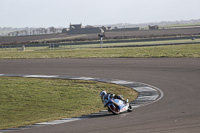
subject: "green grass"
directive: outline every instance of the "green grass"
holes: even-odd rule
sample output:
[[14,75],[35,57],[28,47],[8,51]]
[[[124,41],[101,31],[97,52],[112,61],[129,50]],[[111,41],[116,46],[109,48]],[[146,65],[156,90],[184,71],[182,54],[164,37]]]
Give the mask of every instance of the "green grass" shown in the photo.
[[45,58],[130,58],[157,57],[200,57],[200,44],[188,44],[184,45],[180,45],[162,46],[140,47],[136,47],[118,48],[81,48],[73,49],[55,50],[35,51],[0,51],[0,59],[29,59],[34,58],[38,59]]
[[51,79],[28,78],[0,77],[0,129],[10,128],[15,127],[27,125],[39,122],[41,122],[63,118],[67,118],[80,116],[84,114],[88,114],[99,111],[105,109],[103,105],[99,96],[100,91],[105,90],[112,93],[124,95],[124,97],[130,99],[130,101],[136,99],[137,93],[132,89],[117,85],[113,84],[102,83],[91,81],[73,80]]
[[[115,43],[104,43],[103,42],[102,47],[108,47],[121,46],[125,46],[140,45],[145,45],[158,44],[162,44],[177,43],[184,43],[188,42],[186,43],[200,42],[200,39],[190,40],[192,39],[181,39],[179,40],[170,40],[154,41],[147,41],[135,42],[131,42]],[[62,46],[62,48],[92,48],[90,47],[95,48],[93,47],[99,48],[100,46],[100,44],[85,44],[83,45],[74,45]]]

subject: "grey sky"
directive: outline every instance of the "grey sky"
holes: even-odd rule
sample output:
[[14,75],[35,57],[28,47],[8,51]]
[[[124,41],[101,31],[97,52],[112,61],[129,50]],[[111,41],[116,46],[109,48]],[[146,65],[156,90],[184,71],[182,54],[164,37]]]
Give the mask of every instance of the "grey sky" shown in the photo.
[[99,25],[121,23],[130,23],[134,24],[139,23],[180,20],[199,19],[200,17],[200,10],[199,6],[200,4],[200,0],[0,0],[0,27],[48,27],[52,26],[57,27],[68,27],[70,23],[81,23],[84,25]]

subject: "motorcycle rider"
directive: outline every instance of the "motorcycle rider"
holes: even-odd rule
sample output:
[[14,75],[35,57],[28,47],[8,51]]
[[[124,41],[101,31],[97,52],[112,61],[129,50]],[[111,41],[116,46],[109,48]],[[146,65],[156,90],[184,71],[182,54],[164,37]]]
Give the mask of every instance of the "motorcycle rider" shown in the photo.
[[106,103],[107,105],[109,99],[114,98],[114,99],[118,99],[122,100],[125,104],[128,102],[128,98],[127,100],[124,100],[122,95],[117,95],[109,93],[108,93],[105,91],[101,91],[100,94],[100,96],[104,105],[104,107],[106,107]]

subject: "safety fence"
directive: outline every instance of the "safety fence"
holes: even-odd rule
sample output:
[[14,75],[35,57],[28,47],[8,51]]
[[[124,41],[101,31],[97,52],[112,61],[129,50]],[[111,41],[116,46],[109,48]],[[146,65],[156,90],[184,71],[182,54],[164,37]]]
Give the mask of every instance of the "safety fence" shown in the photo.
[[138,47],[151,46],[170,45],[192,44],[200,44],[200,36],[195,36],[197,37],[187,37],[167,38],[151,38],[145,39],[125,40],[103,40],[100,44],[100,41],[98,40],[94,41],[90,41],[84,42],[85,41],[79,42],[56,42],[46,43],[28,44],[24,44],[10,45],[6,45],[0,44],[0,51],[21,51],[28,50],[32,51],[43,50],[49,50],[68,49],[87,48],[104,48],[123,47]]

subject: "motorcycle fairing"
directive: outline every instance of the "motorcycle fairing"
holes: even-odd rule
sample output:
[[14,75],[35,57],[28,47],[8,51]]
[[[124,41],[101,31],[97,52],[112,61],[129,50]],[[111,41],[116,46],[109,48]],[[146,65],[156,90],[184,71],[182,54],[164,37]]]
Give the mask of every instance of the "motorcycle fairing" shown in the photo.
[[[122,100],[118,99],[111,99],[112,102],[117,105],[117,107],[120,111],[121,112],[127,111],[128,110],[128,106],[130,105],[126,104],[128,105],[124,104],[124,102]],[[111,104],[110,104],[110,105],[114,106]]]

